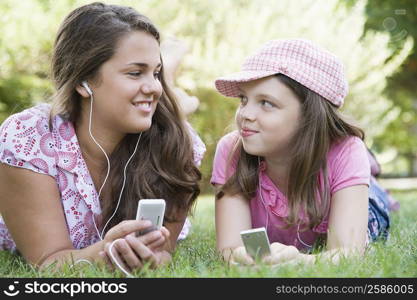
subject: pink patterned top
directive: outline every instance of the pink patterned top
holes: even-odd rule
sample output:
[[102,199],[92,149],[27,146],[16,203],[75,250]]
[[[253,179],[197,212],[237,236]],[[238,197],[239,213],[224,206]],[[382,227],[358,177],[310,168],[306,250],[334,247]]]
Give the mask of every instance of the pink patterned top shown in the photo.
[[[52,121],[52,128],[48,128],[51,105],[43,103],[13,115],[4,121],[0,128],[0,162],[16,167],[28,169],[38,173],[49,175],[56,180],[60,193],[69,233],[74,248],[79,249],[89,246],[99,240],[93,221],[93,216],[98,220],[101,214],[101,209],[97,191],[95,189],[93,182],[82,155],[73,124],[59,116],[55,116]],[[16,251],[16,246],[3,220],[0,215],[0,249],[5,250]],[[204,144],[194,130],[189,126],[193,142],[195,164],[199,165],[206,149]],[[184,238],[189,229],[188,219],[179,238]]]

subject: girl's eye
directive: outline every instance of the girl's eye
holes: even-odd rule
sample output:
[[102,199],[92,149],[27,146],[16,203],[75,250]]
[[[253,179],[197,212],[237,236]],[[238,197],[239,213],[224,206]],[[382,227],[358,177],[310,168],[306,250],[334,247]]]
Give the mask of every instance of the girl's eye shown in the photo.
[[247,98],[245,96],[241,95],[237,96],[240,98],[241,105],[245,105],[247,102]]
[[128,74],[132,76],[137,77],[141,75],[141,72],[137,71],[135,72],[129,72]]
[[267,107],[267,108],[271,108],[275,106],[270,102],[266,100],[261,100],[261,105]]

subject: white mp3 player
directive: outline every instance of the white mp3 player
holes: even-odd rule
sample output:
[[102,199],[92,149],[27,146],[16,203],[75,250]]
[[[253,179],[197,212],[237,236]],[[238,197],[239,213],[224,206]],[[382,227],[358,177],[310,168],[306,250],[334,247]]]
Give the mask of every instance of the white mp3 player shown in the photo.
[[266,231],[264,227],[257,228],[243,231],[240,232],[243,243],[245,247],[246,251],[251,257],[255,259],[259,259],[266,255],[270,255],[271,253],[270,245],[268,237]]
[[142,235],[154,230],[158,230],[162,228],[164,217],[166,204],[164,199],[141,199],[138,203],[137,213],[136,216],[136,220],[148,220],[152,222],[152,226],[149,228],[138,233],[138,235]]

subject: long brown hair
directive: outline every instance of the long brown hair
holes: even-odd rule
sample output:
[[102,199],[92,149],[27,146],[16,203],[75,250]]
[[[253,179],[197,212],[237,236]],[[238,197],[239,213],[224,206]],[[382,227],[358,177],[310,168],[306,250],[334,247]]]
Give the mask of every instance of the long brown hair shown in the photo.
[[[172,92],[167,85],[161,69],[160,80],[163,88],[163,92],[153,116],[151,128],[143,133],[135,155],[128,167],[125,188],[116,214],[106,228],[107,230],[121,221],[134,218],[138,200],[142,198],[164,198],[168,202],[164,221],[171,222],[188,213],[200,191],[198,182],[201,178],[201,174],[194,164],[191,138]],[[101,65],[112,57],[121,38],[133,31],[142,31],[148,33],[160,43],[160,35],[157,29],[148,18],[129,7],[105,4],[96,2],[76,9],[67,16],[60,27],[56,38],[52,62],[52,73],[57,92],[54,97],[51,117],[60,114],[75,124],[79,120],[81,112],[81,97],[74,89],[84,80],[93,80],[100,76],[99,72]],[[119,162],[126,162],[134,150],[138,134],[127,134],[118,145],[110,156],[111,170],[109,180],[112,197],[103,197],[102,202],[102,223],[107,221],[115,210],[122,183],[124,164]]]
[[[289,214],[286,220],[288,226],[299,224],[299,213],[301,208],[307,214],[309,229],[321,223],[328,212],[330,204],[330,196],[327,175],[327,155],[332,144],[340,141],[350,136],[356,136],[364,140],[364,132],[359,128],[346,122],[338,112],[336,107],[321,96],[285,75],[277,74],[277,78],[294,92],[301,104],[301,117],[300,124],[291,142],[291,150],[290,164],[288,176],[287,197],[289,205]],[[259,157],[248,154],[244,150],[240,137],[236,143],[229,159],[238,158],[236,171],[223,186],[217,190],[216,198],[220,198],[225,194],[242,194],[248,201],[256,195],[258,187]],[[320,189],[321,184],[324,188]]]

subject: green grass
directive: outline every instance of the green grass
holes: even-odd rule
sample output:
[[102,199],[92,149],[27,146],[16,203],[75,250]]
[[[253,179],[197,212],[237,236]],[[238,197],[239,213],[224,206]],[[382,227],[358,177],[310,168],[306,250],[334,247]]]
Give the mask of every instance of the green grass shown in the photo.
[[[157,270],[144,270],[134,273],[138,277],[188,277],[220,278],[227,277],[338,277],[417,277],[417,190],[403,192],[397,191],[392,194],[402,203],[399,211],[392,213],[392,222],[390,239],[385,243],[379,242],[374,244],[365,257],[341,261],[337,266],[320,260],[315,265],[282,266],[272,269],[266,266],[261,266],[256,268],[244,267],[228,267],[220,258],[215,249],[214,208],[214,200],[211,195],[201,196],[198,201],[194,216],[192,220],[193,226],[191,234],[186,240],[179,243],[171,264]],[[120,271],[111,272],[99,266],[77,265],[73,268],[67,267],[61,272],[57,273],[35,271],[19,257],[3,251],[0,254],[0,277],[123,277]]]

